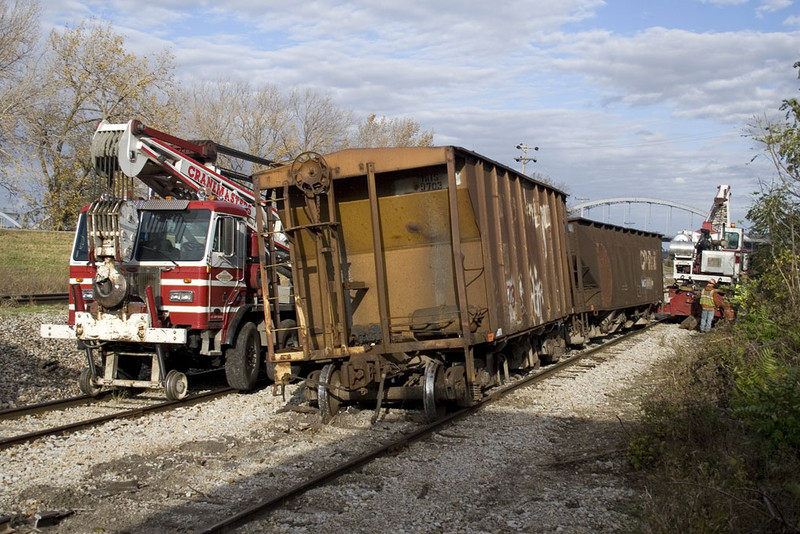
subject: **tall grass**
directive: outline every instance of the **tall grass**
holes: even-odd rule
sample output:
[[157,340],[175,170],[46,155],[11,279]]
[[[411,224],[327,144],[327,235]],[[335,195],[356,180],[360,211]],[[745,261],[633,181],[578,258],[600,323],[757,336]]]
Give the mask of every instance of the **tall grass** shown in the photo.
[[778,328],[766,328],[774,321],[759,310],[752,310],[735,325],[722,323],[712,333],[696,337],[694,346],[683,349],[669,364],[658,387],[644,403],[642,431],[631,442],[628,455],[633,465],[647,474],[647,502],[645,506],[645,531],[661,533],[684,532],[745,532],[754,533],[797,532],[800,525],[800,373],[797,366],[800,328],[796,319],[789,319]]
[[52,293],[68,291],[69,277],[69,261],[73,237],[73,232],[58,232],[0,229],[0,294],[9,295]]

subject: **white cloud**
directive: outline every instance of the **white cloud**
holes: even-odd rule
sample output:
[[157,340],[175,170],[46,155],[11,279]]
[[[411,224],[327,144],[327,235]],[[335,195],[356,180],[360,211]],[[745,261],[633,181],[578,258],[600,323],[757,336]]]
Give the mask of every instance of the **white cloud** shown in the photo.
[[762,17],[766,14],[776,12],[791,6],[793,4],[792,0],[762,0],[761,4],[756,10],[756,14],[758,17]]
[[631,37],[620,37],[605,31],[580,34],[553,34],[547,41],[555,54],[544,67],[564,72],[579,72],[600,89],[608,92],[606,102],[639,107],[667,104],[678,116],[690,118],[706,117],[722,122],[740,123],[752,116],[772,107],[791,91],[791,66],[796,59],[799,32],[766,34],[754,32],[698,33],[660,28],[651,28]]
[[[619,194],[679,200],[702,208],[712,199],[718,183],[728,183],[743,196],[762,169],[746,165],[752,155],[750,143],[738,132],[751,117],[777,108],[782,98],[796,95],[797,32],[774,33],[754,32],[703,33],[653,27],[622,35],[609,28],[569,33],[575,22],[589,28],[601,0],[560,0],[489,2],[483,0],[391,3],[277,0],[230,0],[225,2],[164,0],[144,11],[139,4],[117,0],[107,6],[99,0],[55,0],[43,6],[55,21],[92,12],[108,15],[136,53],[169,47],[175,52],[181,80],[229,78],[277,85],[286,89],[302,86],[333,94],[337,103],[361,113],[412,117],[426,129],[434,129],[437,144],[457,144],[513,166],[517,142],[541,146],[533,169],[569,186],[569,193],[596,199]],[[735,5],[743,0],[708,0],[708,3]]]

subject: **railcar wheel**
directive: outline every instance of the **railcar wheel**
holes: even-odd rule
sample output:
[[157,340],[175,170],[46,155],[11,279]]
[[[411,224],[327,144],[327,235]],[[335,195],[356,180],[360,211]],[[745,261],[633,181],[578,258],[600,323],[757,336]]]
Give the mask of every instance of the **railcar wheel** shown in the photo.
[[185,374],[175,370],[170,370],[165,379],[165,390],[166,398],[171,401],[180,400],[186,397],[188,390],[188,380]]
[[341,384],[341,374],[334,364],[327,364],[323,368],[319,377],[320,383],[318,387],[318,403],[321,416],[323,423],[329,423],[338,412],[342,401],[339,391]]
[[321,370],[314,370],[309,374],[305,383],[304,394],[305,399],[310,405],[315,407],[318,406],[318,383],[320,380]]
[[259,363],[261,356],[260,336],[254,323],[248,321],[240,329],[234,346],[228,348],[225,353],[225,372],[227,381],[230,387],[242,391],[252,390],[257,382],[259,371]]
[[94,397],[100,394],[102,387],[95,385],[92,381],[91,371],[89,367],[85,367],[81,372],[79,379],[79,388],[83,394]]
[[446,412],[446,408],[442,401],[444,396],[445,386],[444,376],[445,374],[443,365],[438,360],[431,360],[426,363],[424,370],[423,383],[423,405],[425,417],[428,422],[432,422],[444,416]]

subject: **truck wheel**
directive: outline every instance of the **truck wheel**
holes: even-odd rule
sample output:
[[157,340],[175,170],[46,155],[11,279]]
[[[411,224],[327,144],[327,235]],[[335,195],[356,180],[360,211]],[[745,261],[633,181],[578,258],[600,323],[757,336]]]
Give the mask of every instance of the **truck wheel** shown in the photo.
[[188,390],[188,381],[185,374],[173,369],[169,371],[165,379],[165,394],[167,399],[171,401],[177,400],[181,400],[186,397]]
[[230,387],[242,391],[252,390],[258,378],[261,352],[260,336],[254,323],[246,322],[241,328],[237,335],[235,345],[227,349],[225,353],[225,371],[227,381]]
[[81,372],[79,379],[79,387],[82,393],[86,395],[94,397],[98,395],[101,391],[101,387],[98,386],[92,383],[91,378],[91,371],[89,367],[85,367]]

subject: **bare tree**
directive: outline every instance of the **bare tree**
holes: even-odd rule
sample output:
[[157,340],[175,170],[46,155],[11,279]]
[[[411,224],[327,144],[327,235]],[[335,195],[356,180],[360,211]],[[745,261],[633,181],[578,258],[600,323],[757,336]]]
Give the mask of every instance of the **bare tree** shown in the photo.
[[[289,147],[295,144],[291,137],[292,112],[287,99],[276,86],[266,85],[254,88],[247,82],[233,82],[221,79],[215,81],[197,82],[184,91],[185,106],[180,130],[182,136],[197,139],[207,139],[270,160],[283,160],[291,155]],[[253,172],[254,168],[236,168],[233,162],[227,162],[221,157],[222,162],[240,172]]]
[[182,91],[183,108],[181,110],[180,126],[181,136],[198,140],[205,139],[226,145],[233,145],[236,135],[236,117],[238,113],[236,106],[242,87],[237,83],[219,78],[215,80],[200,81],[190,85]]
[[242,138],[248,152],[277,162],[286,160],[293,156],[292,148],[296,143],[291,139],[292,125],[292,116],[289,109],[289,99],[275,86],[269,84],[247,93],[240,105],[241,112],[239,120]]
[[[286,161],[307,150],[312,150],[325,153],[347,147],[347,133],[353,122],[352,113],[335,104],[330,96],[318,94],[310,90],[293,90],[287,93],[272,85],[253,86],[247,82],[233,82],[219,79],[212,82],[195,83],[186,90],[182,130],[185,136],[206,139],[277,162]],[[242,172],[253,172],[253,168],[233,169]]]
[[35,47],[39,32],[38,21],[40,6],[35,2],[16,2],[10,4],[4,0],[0,0],[0,122],[3,126],[0,130],[0,187],[9,192],[15,192],[17,187],[14,155],[20,151],[19,119],[25,114],[26,108],[40,86],[34,83],[33,71],[30,67],[35,57]]
[[24,125],[29,145],[33,152],[32,176],[38,176],[36,194],[29,199],[31,204],[53,229],[65,229],[73,226],[79,207],[97,193],[89,155],[90,141],[99,120],[125,121],[135,116],[157,127],[177,122],[177,110],[168,103],[173,86],[172,78],[173,62],[170,52],[164,51],[149,57],[126,52],[124,39],[113,32],[109,26],[86,21],[75,28],[51,33],[44,66],[39,73],[40,85],[49,90],[38,97],[25,116]]
[[370,114],[363,123],[358,125],[353,145],[359,147],[397,147],[432,146],[434,136],[433,131],[422,131],[420,124],[410,118],[400,118],[388,119],[384,116],[379,118],[374,114]]
[[320,95],[308,89],[294,89],[291,94],[289,104],[293,114],[293,127],[296,146],[290,147],[290,152],[297,153],[311,150],[322,153],[337,151],[349,145],[347,133],[353,124],[353,116],[351,111],[343,109],[335,104],[330,95]]

